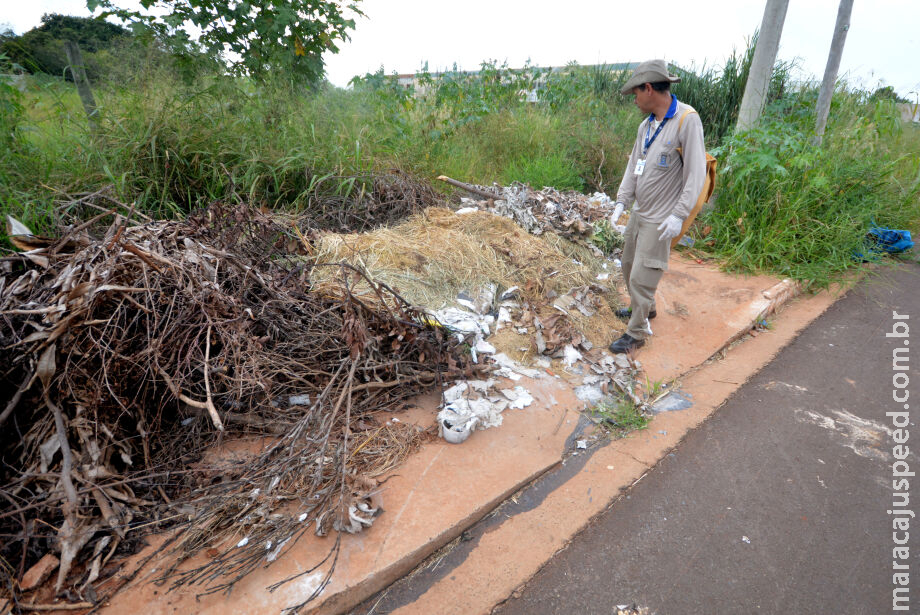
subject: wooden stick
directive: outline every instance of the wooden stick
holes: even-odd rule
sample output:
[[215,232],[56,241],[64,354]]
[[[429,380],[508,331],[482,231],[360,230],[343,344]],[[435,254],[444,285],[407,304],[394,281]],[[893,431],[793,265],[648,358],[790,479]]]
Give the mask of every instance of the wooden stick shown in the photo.
[[448,177],[443,175],[437,177],[437,179],[451,185],[462,189],[468,192],[482,197],[488,199],[498,199],[502,197],[496,194]]
[[225,431],[217,410],[213,403],[209,381],[209,374],[210,370],[209,366],[210,346],[212,328],[209,324],[206,335],[206,343],[204,369],[204,375],[206,391],[206,400],[207,408],[212,420],[219,431]]
[[95,605],[91,603],[87,602],[81,602],[77,603],[49,604],[38,604],[20,603],[17,605],[19,609],[27,611],[47,611],[70,610],[79,610],[91,608]]
[[2,426],[16,408],[23,393],[30,387],[28,386],[32,381],[32,374],[30,373],[20,385],[16,392],[0,416],[0,426]]
[[[194,408],[207,410],[214,421],[214,416],[211,412],[213,404],[209,407],[208,402],[201,402],[190,398],[184,394],[161,367],[157,365],[156,368],[158,372],[163,378],[171,392],[181,401]],[[218,415],[216,419],[216,424],[221,431],[223,431],[223,426]],[[213,411],[216,413],[216,409]]]

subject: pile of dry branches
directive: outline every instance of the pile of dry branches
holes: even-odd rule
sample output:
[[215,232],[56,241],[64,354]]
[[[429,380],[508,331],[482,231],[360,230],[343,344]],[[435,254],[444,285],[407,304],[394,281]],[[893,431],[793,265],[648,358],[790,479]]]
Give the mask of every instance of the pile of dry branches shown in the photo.
[[419,180],[395,169],[383,174],[376,174],[369,177],[359,176],[344,177],[329,175],[314,179],[314,192],[310,198],[309,206],[299,215],[301,224],[310,229],[319,229],[341,233],[362,232],[396,223],[429,207],[444,205],[446,198],[434,190],[428,182]]
[[[468,368],[442,329],[431,326],[396,293],[349,266],[291,257],[303,237],[251,208],[219,206],[183,221],[136,221],[131,213],[106,227],[98,226],[111,212],[69,229],[54,240],[20,236],[17,247],[30,250],[0,258],[0,577],[12,594],[26,569],[47,552],[61,557],[54,589],[80,600],[103,600],[115,590],[112,555],[130,550],[145,530],[182,523],[172,542],[176,564],[161,577],[174,585],[203,583],[207,592],[227,589],[257,566],[275,560],[305,532],[356,531],[371,524],[376,511],[371,500],[377,476],[397,464],[424,437],[415,428],[376,420],[375,413],[400,408],[406,399],[447,378],[460,377]],[[247,435],[259,445],[244,459],[211,461],[203,453],[230,433]],[[340,284],[312,288],[310,275],[319,268],[336,268]],[[364,302],[349,289],[359,281],[376,289],[376,301]],[[180,564],[207,547],[207,563],[193,569]]]

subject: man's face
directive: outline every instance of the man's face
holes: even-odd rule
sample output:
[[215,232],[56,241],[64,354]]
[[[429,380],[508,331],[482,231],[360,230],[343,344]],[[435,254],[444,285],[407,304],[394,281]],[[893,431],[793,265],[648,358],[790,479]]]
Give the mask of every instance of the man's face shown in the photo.
[[642,113],[646,114],[652,112],[652,89],[650,84],[644,84],[640,86],[633,87],[634,101],[636,105]]

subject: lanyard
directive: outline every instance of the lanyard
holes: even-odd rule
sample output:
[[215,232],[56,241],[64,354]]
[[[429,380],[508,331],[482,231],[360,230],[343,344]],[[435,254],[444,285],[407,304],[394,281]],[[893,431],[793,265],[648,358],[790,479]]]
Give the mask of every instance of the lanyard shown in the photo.
[[651,127],[651,123],[654,117],[654,113],[650,114],[647,127],[647,133],[645,138],[643,154],[647,154],[650,147],[657,137],[668,120],[674,116],[677,108],[677,98],[672,94],[671,97],[671,103],[667,112],[653,135],[649,137]]
[[646,155],[651,145],[655,140],[668,120],[671,118],[665,117],[661,122],[653,135],[649,138],[651,123],[653,115],[650,115],[644,145],[644,152]]

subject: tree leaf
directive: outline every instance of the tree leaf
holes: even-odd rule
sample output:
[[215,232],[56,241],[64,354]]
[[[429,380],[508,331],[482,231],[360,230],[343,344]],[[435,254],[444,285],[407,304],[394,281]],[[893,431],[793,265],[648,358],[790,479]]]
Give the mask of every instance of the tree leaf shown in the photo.
[[39,359],[36,371],[36,375],[41,381],[44,387],[47,389],[56,371],[56,344],[50,344],[45,350]]

